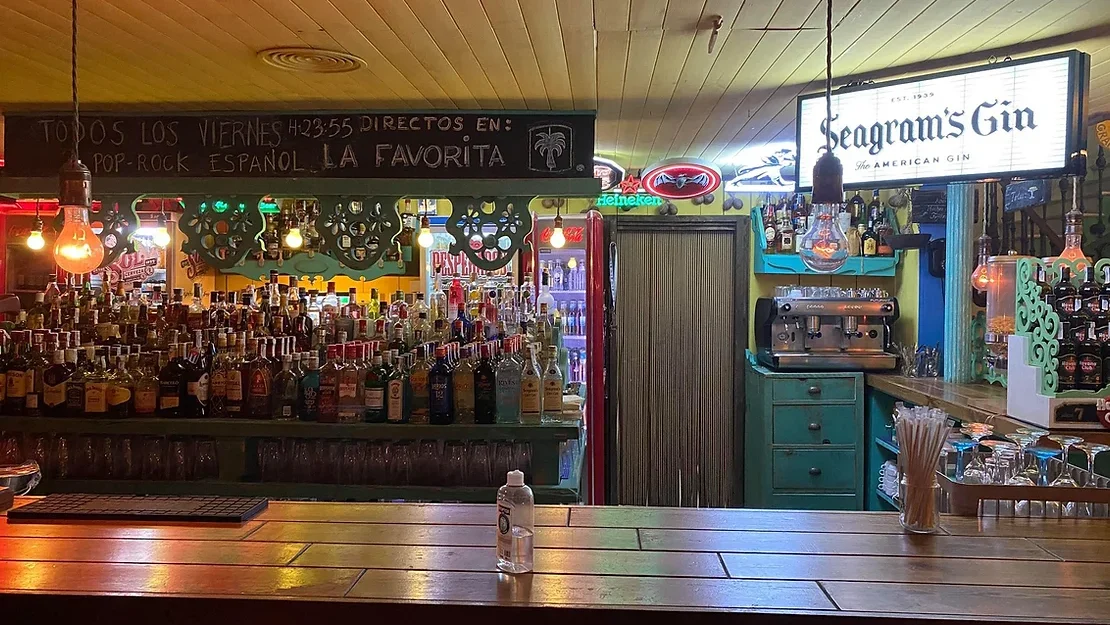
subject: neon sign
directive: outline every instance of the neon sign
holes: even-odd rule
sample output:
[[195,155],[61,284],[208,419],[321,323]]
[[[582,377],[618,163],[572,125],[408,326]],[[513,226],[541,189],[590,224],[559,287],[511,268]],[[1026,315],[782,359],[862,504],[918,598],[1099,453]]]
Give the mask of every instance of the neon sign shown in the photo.
[[692,159],[669,159],[655,164],[645,170],[641,176],[641,183],[645,191],[660,197],[670,199],[689,199],[710,193],[719,187],[722,180],[720,170],[713,165]]
[[661,205],[663,201],[661,198],[646,194],[640,193],[630,195],[612,193],[614,194],[602,194],[595,199],[595,205],[599,207],[606,206],[614,206],[629,209],[641,206],[656,206]]
[[[584,239],[584,227],[578,226],[570,226],[563,229],[565,238],[568,243],[581,243]],[[553,232],[552,227],[544,227],[540,234],[540,241],[543,245],[549,243]]]

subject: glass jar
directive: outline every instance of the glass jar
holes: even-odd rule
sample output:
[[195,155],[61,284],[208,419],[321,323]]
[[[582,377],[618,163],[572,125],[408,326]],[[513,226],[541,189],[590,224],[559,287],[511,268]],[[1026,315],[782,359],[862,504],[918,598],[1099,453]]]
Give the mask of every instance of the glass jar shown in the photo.
[[913,533],[927,534],[940,532],[940,516],[941,488],[934,476],[930,485],[920,486],[916,484],[908,484],[904,472],[899,479],[899,502],[901,507],[899,519],[904,529]]

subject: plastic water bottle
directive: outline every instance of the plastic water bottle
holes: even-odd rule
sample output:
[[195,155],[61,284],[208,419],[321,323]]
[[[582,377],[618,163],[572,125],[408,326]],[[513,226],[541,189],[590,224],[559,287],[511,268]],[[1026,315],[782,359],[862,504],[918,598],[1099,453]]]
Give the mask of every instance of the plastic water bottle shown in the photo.
[[502,571],[513,574],[531,572],[533,568],[534,544],[534,497],[531,489],[524,484],[524,473],[518,470],[508,471],[506,484],[499,489],[497,496],[497,566]]

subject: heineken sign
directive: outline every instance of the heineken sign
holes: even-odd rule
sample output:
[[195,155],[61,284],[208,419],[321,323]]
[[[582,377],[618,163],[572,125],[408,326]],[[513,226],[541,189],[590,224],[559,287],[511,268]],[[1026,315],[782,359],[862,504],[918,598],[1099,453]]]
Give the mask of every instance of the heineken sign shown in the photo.
[[973,180],[1003,177],[1046,177],[1068,173],[1073,154],[1085,149],[1085,101],[1089,72],[1089,56],[1076,50],[1015,61],[1003,61],[982,67],[945,72],[904,80],[842,89],[833,93],[831,123],[826,120],[826,105],[823,93],[799,97],[797,136],[797,188],[801,191],[811,190],[813,166],[828,142],[844,167],[845,187],[868,188],[900,184]]
[[597,197],[594,203],[597,207],[613,206],[623,208],[627,210],[633,208],[641,206],[656,206],[661,205],[663,201],[661,198],[642,193],[629,194],[611,193],[606,193]]

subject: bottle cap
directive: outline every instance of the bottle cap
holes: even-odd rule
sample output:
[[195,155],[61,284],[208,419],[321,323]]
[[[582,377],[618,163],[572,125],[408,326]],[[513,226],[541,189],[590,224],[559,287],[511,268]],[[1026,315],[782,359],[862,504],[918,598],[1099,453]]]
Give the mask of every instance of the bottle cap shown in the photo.
[[524,473],[519,470],[512,470],[507,473],[507,479],[506,484],[507,486],[518,487],[524,486]]

